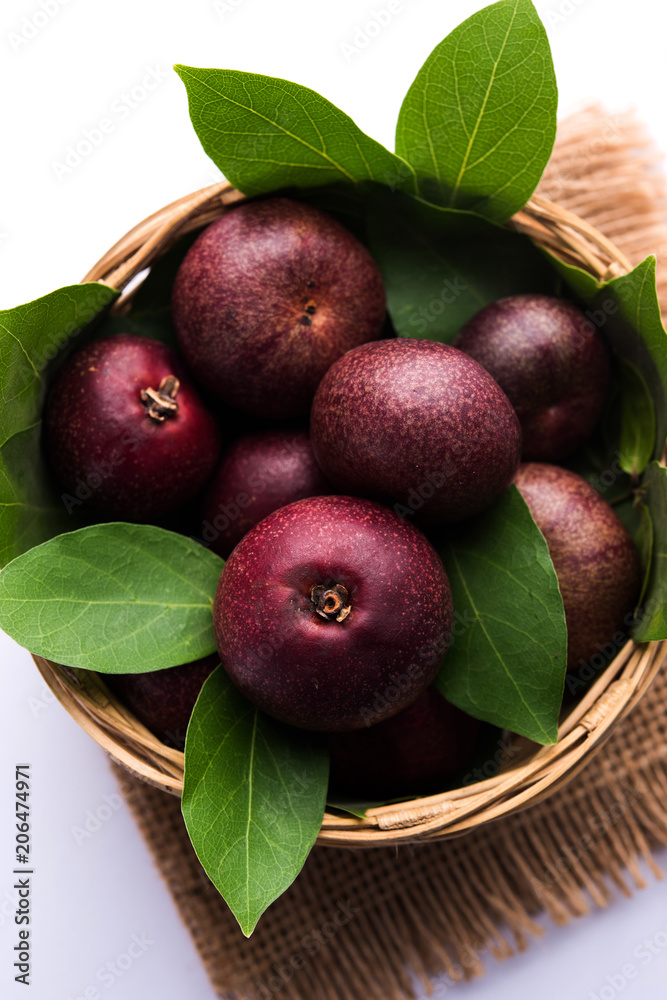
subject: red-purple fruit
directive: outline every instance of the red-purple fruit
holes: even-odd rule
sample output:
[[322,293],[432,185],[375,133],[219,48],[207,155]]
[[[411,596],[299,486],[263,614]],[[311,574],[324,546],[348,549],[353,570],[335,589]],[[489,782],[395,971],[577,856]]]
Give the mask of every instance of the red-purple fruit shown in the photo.
[[196,700],[206,679],[219,663],[219,657],[215,654],[194,662],[170,668],[136,674],[104,674],[104,680],[109,688],[140,722],[163,742],[178,749],[184,748],[187,728]]
[[455,342],[455,346],[472,356],[491,374],[508,396],[518,415],[523,431],[523,456],[524,460],[556,461],[570,453],[588,439],[600,417],[608,389],[610,370],[609,356],[603,337],[590,319],[572,304],[549,296],[526,294],[502,299],[485,307],[466,324]]
[[640,589],[640,566],[637,552],[631,538],[621,520],[598,492],[578,475],[561,467],[540,463],[527,463],[520,466],[515,481],[547,543],[562,594],[568,635],[567,668],[573,669],[600,652],[617,633],[627,634]]
[[520,461],[521,433],[518,419],[506,396],[481,365],[456,348],[425,340],[398,339],[366,344],[347,353],[328,370],[317,391],[311,413],[311,439],[315,455],[326,476],[339,491],[384,499],[389,496],[400,502],[396,509],[404,516],[418,511],[435,524],[467,518],[488,506],[508,488]]
[[369,800],[387,799],[436,791],[465,765],[474,747],[479,728],[479,722],[446,700],[434,687],[430,685],[410,706],[383,722],[355,732],[333,734],[330,738],[330,787],[333,794],[347,795]]
[[316,208],[284,198],[273,198],[237,206],[203,231],[188,252],[178,272],[173,290],[172,311],[181,349],[196,379],[231,405],[262,416],[289,417],[307,413],[316,388],[327,368],[348,349],[380,336],[385,317],[385,294],[380,272],[366,248],[337,221]]
[[222,663],[238,689],[263,711],[297,727],[331,732],[358,729],[389,717],[408,705],[427,687],[439,670],[449,644],[452,619],[452,603],[448,581],[437,553],[421,532],[378,503],[353,497],[326,496],[306,499],[277,510],[254,527],[234,549],[221,575],[214,604],[214,630]]
[[203,505],[202,538],[213,550],[226,559],[239,541],[253,526],[274,510],[301,499],[334,492],[315,461],[308,431],[291,429],[277,430],[248,434],[236,440],[226,452],[218,469],[206,492]]
[[48,398],[45,416],[46,445],[53,470],[69,493],[62,497],[69,512],[84,502],[112,517],[131,520],[143,520],[164,514],[195,496],[204,486],[217,463],[221,440],[216,422],[202,404],[176,353],[158,341],[123,333],[93,343],[78,351],[65,363],[55,379]]

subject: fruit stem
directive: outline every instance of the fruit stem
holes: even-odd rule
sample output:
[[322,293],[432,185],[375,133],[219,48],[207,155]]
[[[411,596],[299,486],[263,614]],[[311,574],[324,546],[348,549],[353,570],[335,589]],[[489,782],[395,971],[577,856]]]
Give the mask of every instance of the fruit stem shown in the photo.
[[326,620],[344,621],[350,613],[351,605],[346,603],[348,599],[348,590],[341,584],[336,584],[328,589],[322,585],[316,585],[312,587],[310,597],[317,613]]
[[141,390],[141,400],[146,405],[148,417],[159,423],[164,421],[167,417],[175,415],[179,408],[175,398],[180,388],[180,382],[174,375],[167,375],[160,383],[158,390],[151,388]]

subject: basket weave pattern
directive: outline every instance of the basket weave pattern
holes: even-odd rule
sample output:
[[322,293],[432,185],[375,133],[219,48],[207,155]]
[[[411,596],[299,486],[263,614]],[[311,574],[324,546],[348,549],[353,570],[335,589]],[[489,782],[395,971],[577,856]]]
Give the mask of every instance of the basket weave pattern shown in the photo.
[[[317,843],[353,847],[449,838],[542,800],[577,774],[621,719],[634,707],[652,682],[667,651],[667,643],[636,644],[629,640],[582,698],[560,721],[558,743],[544,747],[527,745],[491,778],[440,794],[403,803],[369,809],[364,819],[326,813]],[[38,669],[60,702],[110,757],[142,779],[179,796],[183,786],[183,754],[160,743],[108,690],[101,675],[64,667],[34,655]],[[172,203],[140,223],[107,252],[82,280],[103,282],[122,291],[138,275],[187,233],[205,227],[244,197],[226,182],[220,182]],[[510,224],[562,259],[605,281],[632,269],[624,255],[598,231],[573,214],[536,195]],[[130,308],[132,290],[114,303],[113,312],[121,316]]]

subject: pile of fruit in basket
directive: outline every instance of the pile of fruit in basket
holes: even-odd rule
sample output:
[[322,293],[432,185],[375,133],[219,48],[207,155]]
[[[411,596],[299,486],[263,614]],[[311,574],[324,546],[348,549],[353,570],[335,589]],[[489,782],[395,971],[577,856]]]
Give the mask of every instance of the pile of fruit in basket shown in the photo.
[[[383,279],[368,249],[330,215],[288,198],[270,198],[236,206],[204,230],[182,260],[173,288],[172,309],[181,355],[158,341],[122,333],[99,340],[71,355],[49,391],[45,420],[47,453],[69,504],[84,490],[87,504],[105,518],[136,521],[164,518],[191,500],[198,506],[201,539],[227,561],[215,596],[214,625],[219,659],[239,691],[262,711],[293,726],[332,733],[333,782],[340,791],[375,798],[430,791],[460,769],[473,746],[478,723],[452,706],[430,685],[443,666],[454,623],[451,593],[444,565],[428,535],[457,534],[459,523],[482,513],[515,482],[550,548],[566,613],[569,667],[587,660],[622,627],[640,592],[639,560],[629,532],[605,500],[577,474],[556,464],[586,442],[599,420],[609,387],[610,357],[601,332],[574,304],[545,295],[518,295],[489,304],[468,322],[453,346],[422,339],[387,337]],[[167,694],[168,675],[152,674],[155,691],[146,699],[147,674],[116,679],[116,688],[159,733],[183,733],[205,671],[193,665],[190,697]],[[174,711],[174,698],[180,702],[177,723],[160,715]],[[262,425],[248,434],[246,413]],[[175,667],[175,684],[183,685],[184,667]]]

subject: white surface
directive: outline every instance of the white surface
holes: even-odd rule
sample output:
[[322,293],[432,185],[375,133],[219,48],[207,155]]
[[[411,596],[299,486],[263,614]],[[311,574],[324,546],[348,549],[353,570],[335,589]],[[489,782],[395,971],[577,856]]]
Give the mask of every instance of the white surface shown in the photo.
[[[174,62],[245,69],[285,77],[315,88],[348,112],[362,128],[390,147],[400,100],[432,46],[483,3],[466,0],[404,0],[387,27],[347,59],[342,46],[364,42],[358,31],[387,3],[355,0],[189,0],[96,0],[5,0],[0,11],[2,176],[0,207],[0,308],[10,307],[79,279],[102,253],[132,225],[167,202],[218,177],[189,124],[184,88],[170,68]],[[0,994],[44,1000],[106,997],[109,988],[116,999],[210,1000],[214,993],[124,804],[120,803],[104,755],[57,704],[52,703],[28,655],[0,635]],[[617,995],[664,1000],[667,975],[667,888],[653,881],[636,897],[560,929],[543,920],[547,933],[526,954],[499,966],[491,959],[484,980],[455,986],[443,979],[436,990],[437,1000],[451,993],[469,1000],[513,1000],[518,996],[609,1000]],[[588,100],[603,99],[611,112],[635,106],[663,151],[667,151],[664,44],[667,14],[654,0],[537,0],[552,43],[563,113]],[[14,926],[11,919],[13,765],[22,760],[31,762],[35,874],[33,898],[33,983],[30,994],[13,981]],[[59,181],[52,165],[105,117],[114,126],[89,156]],[[145,81],[151,88],[140,101],[124,98]],[[97,813],[105,818],[89,837],[81,837]],[[131,949],[138,957],[125,959],[134,935],[145,943]]]

